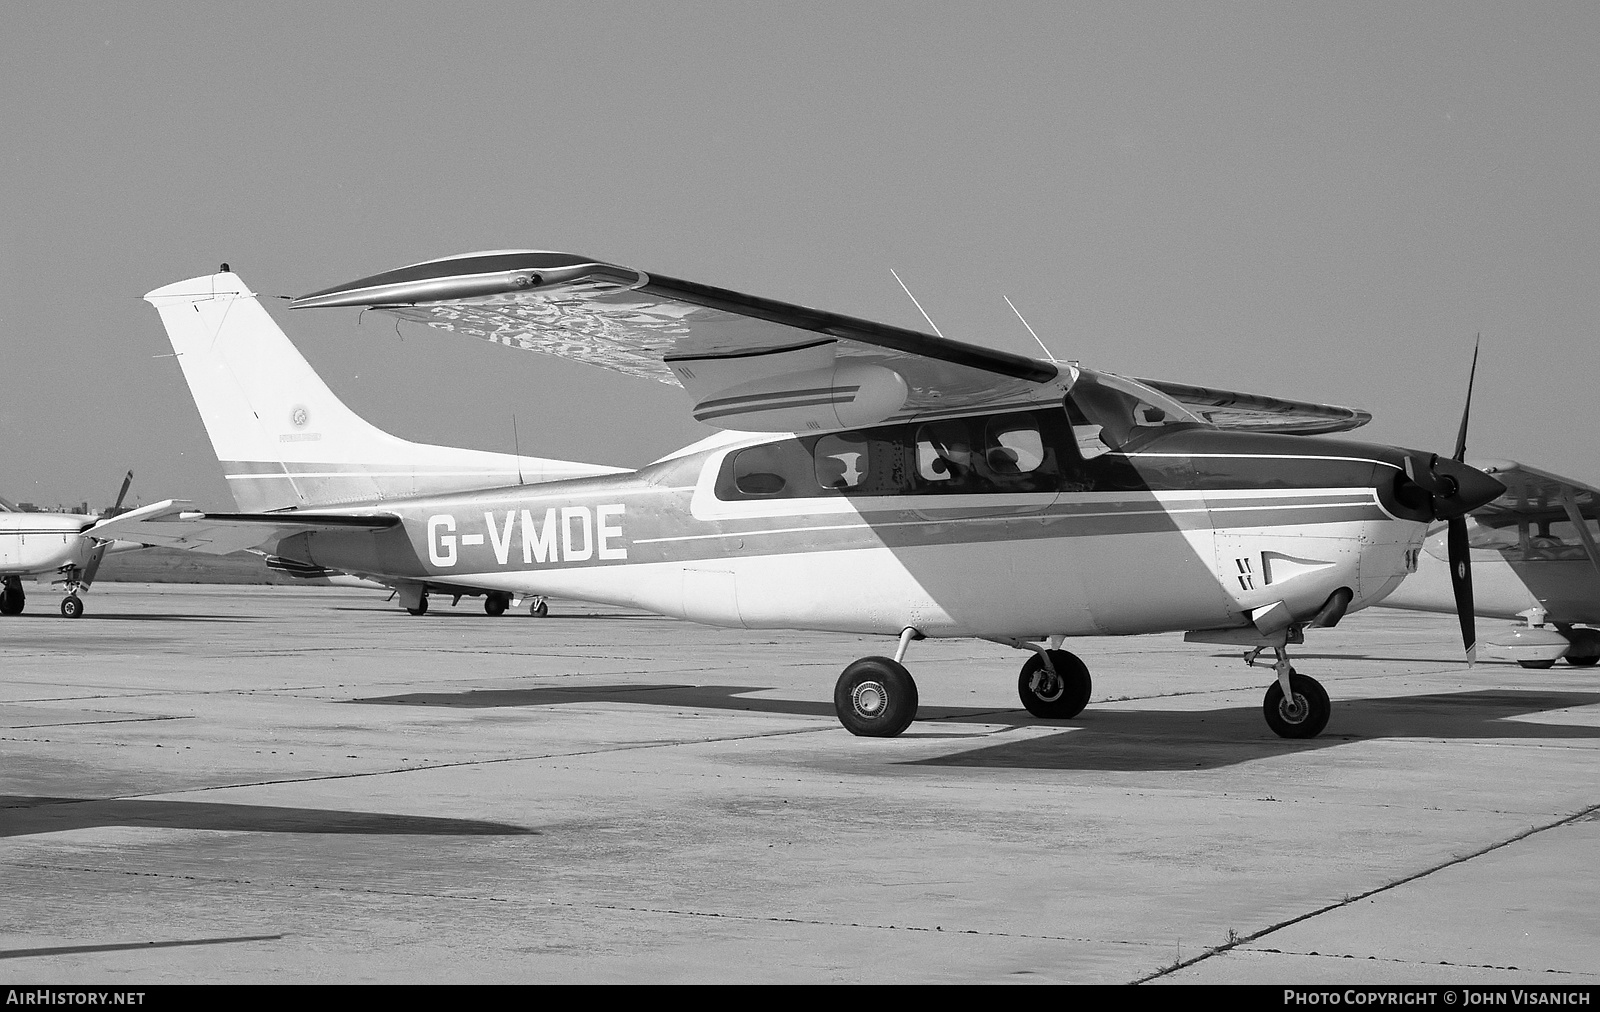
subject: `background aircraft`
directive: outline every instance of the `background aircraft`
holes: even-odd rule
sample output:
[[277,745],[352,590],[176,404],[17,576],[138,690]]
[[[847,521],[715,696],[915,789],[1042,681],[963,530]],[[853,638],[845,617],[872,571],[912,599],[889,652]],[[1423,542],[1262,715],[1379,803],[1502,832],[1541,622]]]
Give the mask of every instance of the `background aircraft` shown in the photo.
[[[1327,723],[1331,704],[1318,682],[1293,670],[1287,647],[1390,592],[1414,564],[1427,523],[1461,516],[1504,491],[1491,477],[1437,454],[1325,438],[1367,421],[1365,412],[1172,384],[1148,384],[1062,362],[1038,360],[562,254],[529,251],[466,255],[406,267],[296,300],[296,307],[374,306],[426,324],[681,385],[694,399],[693,416],[727,430],[634,473],[591,467],[587,476],[513,485],[504,460],[485,463],[479,491],[443,492],[440,480],[467,477],[460,450],[401,443],[354,416],[305,368],[263,351],[287,340],[231,272],[178,282],[151,293],[243,513],[202,513],[169,501],[122,518],[139,539],[218,552],[254,546],[286,560],[392,581],[409,608],[436,584],[551,594],[636,607],[713,624],[821,629],[898,636],[896,656],[862,658],[845,669],[834,692],[840,722],[857,735],[895,736],[915,717],[918,689],[902,661],[911,642],[929,636],[983,637],[1032,652],[1017,681],[1023,705],[1042,718],[1075,717],[1092,693],[1088,667],[1060,647],[1066,636],[1187,630],[1190,638],[1273,650],[1275,678],[1262,704],[1269,727],[1282,737],[1315,737]],[[1458,555],[1464,638],[1472,649],[1470,588],[1464,549]],[[518,469],[581,474],[583,465],[524,458]]]
[[142,544],[116,543],[114,537],[100,536],[105,524],[118,513],[134,474],[128,471],[112,509],[104,518],[76,514],[24,511],[0,497],[0,578],[4,578],[0,595],[0,615],[21,615],[26,599],[22,576],[55,577],[51,582],[65,583],[65,594],[58,607],[63,617],[79,618],[85,609],[79,594],[89,590],[106,552],[131,550],[146,547]]
[[[1579,626],[1600,624],[1600,553],[1596,547],[1600,526],[1600,489],[1510,460],[1473,462],[1505,485],[1505,494],[1473,510],[1468,518],[1476,613],[1480,616],[1524,620],[1519,627],[1485,638],[1485,652],[1515,659],[1524,667],[1547,668],[1563,656],[1572,665],[1588,666],[1600,661],[1600,630]],[[1385,607],[1438,612],[1454,611],[1445,532],[1431,529],[1415,573],[1380,604]]]

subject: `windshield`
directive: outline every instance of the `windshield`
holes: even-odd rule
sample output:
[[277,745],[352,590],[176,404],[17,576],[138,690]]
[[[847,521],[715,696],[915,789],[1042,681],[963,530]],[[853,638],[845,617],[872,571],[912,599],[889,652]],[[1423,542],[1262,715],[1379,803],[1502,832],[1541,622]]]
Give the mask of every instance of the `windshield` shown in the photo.
[[1174,425],[1205,425],[1203,421],[1171,398],[1139,383],[1121,377],[1084,370],[1065,398],[1065,404],[1082,456],[1089,459],[1114,449],[1120,449],[1135,439]]

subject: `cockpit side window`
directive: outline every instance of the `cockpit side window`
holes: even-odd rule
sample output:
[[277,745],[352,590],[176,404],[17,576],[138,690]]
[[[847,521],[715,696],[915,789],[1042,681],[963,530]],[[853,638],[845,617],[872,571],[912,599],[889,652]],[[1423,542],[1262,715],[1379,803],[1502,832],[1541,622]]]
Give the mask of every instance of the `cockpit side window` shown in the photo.
[[734,453],[732,461],[732,485],[741,497],[790,497],[817,494],[819,490],[812,478],[811,459],[796,441],[788,440],[749,447]]

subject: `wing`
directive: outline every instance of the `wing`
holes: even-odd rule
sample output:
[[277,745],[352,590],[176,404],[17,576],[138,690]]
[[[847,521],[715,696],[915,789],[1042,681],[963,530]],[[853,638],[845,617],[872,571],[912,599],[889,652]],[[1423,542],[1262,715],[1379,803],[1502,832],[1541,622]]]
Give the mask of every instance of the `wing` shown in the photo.
[[84,531],[93,538],[110,541],[116,540],[184,549],[209,554],[222,555],[241,550],[274,545],[283,538],[309,531],[342,530],[381,530],[401,523],[395,514],[349,514],[301,511],[281,513],[208,513],[193,511],[191,502],[167,499],[99,522]]
[[[694,418],[721,428],[772,432],[848,428],[936,413],[1059,400],[1081,370],[878,323],[680,280],[564,253],[509,251],[442,258],[354,281],[293,300],[293,308],[369,306],[433,327],[608,368],[628,375],[679,384],[695,398]],[[1220,427],[1309,434],[1354,428],[1371,418],[1362,411],[1156,381],[1142,381]]]
[[1260,395],[1147,379],[1138,381],[1171,397],[1193,413],[1221,428],[1303,435],[1324,434],[1351,430],[1367,423],[1371,418],[1370,413],[1359,409],[1275,398]]
[[293,308],[365,305],[432,327],[595,365],[633,376],[682,385],[696,400],[695,417],[720,428],[778,431],[849,427],[930,412],[1058,397],[1071,376],[1056,364],[958,342],[918,332],[652,274],[565,253],[525,251],[467,255],[419,264],[341,285],[294,300]]

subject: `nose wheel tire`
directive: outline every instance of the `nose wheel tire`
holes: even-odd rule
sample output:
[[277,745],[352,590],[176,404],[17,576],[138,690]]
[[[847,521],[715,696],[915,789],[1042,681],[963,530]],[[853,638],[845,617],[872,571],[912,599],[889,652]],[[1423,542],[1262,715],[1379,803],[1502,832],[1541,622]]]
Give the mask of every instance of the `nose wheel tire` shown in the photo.
[[83,602],[75,595],[69,595],[62,600],[60,606],[60,614],[66,618],[78,618],[83,614],[84,608]]
[[549,612],[548,605],[545,599],[539,598],[530,606],[530,613],[533,617],[542,618],[547,617]]
[[836,684],[834,700],[837,715],[845,728],[855,735],[871,737],[894,737],[904,731],[915,718],[918,705],[918,695],[915,682],[905,667],[891,659],[883,657],[866,657],[855,662],[845,669]]
[[1025,709],[1035,716],[1046,719],[1070,719],[1081,713],[1089,700],[1092,690],[1092,679],[1086,666],[1075,654],[1062,650],[1049,650],[1048,655],[1055,672],[1053,677],[1039,652],[1032,654],[1021,668],[1018,684],[1019,697]]
[[1267,690],[1263,704],[1264,717],[1269,726],[1277,736],[1289,739],[1307,739],[1315,737],[1324,729],[1331,714],[1331,703],[1325,689],[1314,679],[1290,670],[1292,698],[1286,699],[1279,683],[1275,681]]

